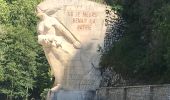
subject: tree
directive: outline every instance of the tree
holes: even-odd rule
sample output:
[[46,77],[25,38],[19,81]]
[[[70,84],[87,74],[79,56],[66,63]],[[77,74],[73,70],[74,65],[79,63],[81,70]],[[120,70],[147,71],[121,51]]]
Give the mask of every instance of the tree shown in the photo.
[[48,73],[48,65],[43,52],[37,42],[36,33],[36,26],[37,20],[35,12],[35,9],[36,5],[42,0],[0,0],[0,20],[1,27],[0,34],[0,87],[0,93],[3,94],[9,98],[6,99],[14,99],[20,100],[27,99],[31,97],[39,97],[40,93],[42,92],[44,88],[46,88],[50,86],[50,76]]
[[[110,51],[103,55],[101,62],[101,65],[107,67],[113,67],[114,71],[118,72],[117,73],[122,75],[125,80],[130,80],[129,83],[133,85],[138,84],[153,84],[168,83],[170,82],[168,78],[169,68],[169,30],[168,30],[170,23],[169,24],[170,17],[168,16],[169,14],[169,5],[170,5],[168,0],[126,0],[126,1],[119,3],[123,6],[123,10],[121,13],[123,17],[127,24],[126,25],[125,32],[122,39],[119,41],[114,43],[112,48],[110,48]],[[120,1],[122,0],[118,0],[116,1]]]
[[0,65],[3,66],[4,77],[4,81],[3,81],[0,83],[1,93],[3,93],[10,97],[10,99],[16,99],[23,98],[27,99],[29,95],[29,89],[31,89],[33,88],[34,78],[36,75],[36,63],[35,61],[37,56],[35,50],[37,46],[35,40],[30,31],[20,26],[16,27],[11,26],[7,26],[4,30],[6,31],[5,33],[1,33],[1,37],[0,41],[1,43],[1,52],[3,52],[4,59],[1,59],[1,61]]
[[5,1],[4,0],[0,0],[0,17],[1,21],[0,19],[0,24],[5,23],[7,23],[9,18],[9,7]]

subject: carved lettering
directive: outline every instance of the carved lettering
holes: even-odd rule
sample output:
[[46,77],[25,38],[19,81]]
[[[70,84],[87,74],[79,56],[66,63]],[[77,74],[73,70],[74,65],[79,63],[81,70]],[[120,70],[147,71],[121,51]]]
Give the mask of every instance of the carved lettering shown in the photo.
[[93,24],[97,21],[94,19],[89,19],[89,23],[92,24]]
[[73,16],[73,12],[69,12],[71,11],[67,12],[68,17],[69,16]]
[[97,17],[97,13],[93,12],[83,12],[83,17]]
[[96,19],[95,19],[97,16],[97,12],[92,11],[94,12],[85,11],[81,10],[83,11],[72,10],[68,10],[67,13],[68,16],[72,17],[72,23],[76,25],[78,31],[90,31],[92,29],[92,25],[96,23]]
[[73,23],[87,23],[87,19],[83,18],[73,18]]
[[78,25],[77,28],[77,30],[91,30],[91,25],[85,24],[81,24],[83,25]]

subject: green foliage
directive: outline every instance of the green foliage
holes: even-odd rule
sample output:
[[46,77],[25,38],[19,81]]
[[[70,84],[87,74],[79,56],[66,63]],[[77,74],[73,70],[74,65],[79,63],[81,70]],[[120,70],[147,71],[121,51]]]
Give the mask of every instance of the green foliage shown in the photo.
[[36,1],[32,0],[15,0],[17,1],[13,1],[11,2],[13,3],[9,4],[10,8],[10,19],[9,23],[13,23],[11,24],[15,26],[19,25],[22,25],[23,27],[27,27],[28,29],[35,28],[36,22],[35,9],[37,3],[39,3],[35,0]]
[[150,54],[151,54],[152,59],[152,64],[157,65],[156,67],[159,67],[159,71],[161,72],[160,76],[162,76],[161,79],[161,81],[168,82],[170,82],[170,79],[168,77],[170,76],[169,71],[170,73],[170,63],[169,65],[170,57],[170,43],[169,45],[170,41],[170,15],[169,17],[170,11],[170,4],[163,4],[165,5],[153,14],[155,15],[153,19],[155,24],[153,29],[152,32],[152,37],[151,46],[152,46]]
[[170,5],[168,0],[126,0],[126,2],[119,4],[122,4],[123,8],[122,15],[125,20],[126,20],[127,24],[123,38],[119,41],[115,43],[114,42],[114,47],[110,49],[110,51],[103,55],[101,65],[106,67],[111,66],[113,67],[116,72],[122,75],[125,80],[131,80],[129,84],[150,84],[169,83],[170,81],[168,77],[170,77],[169,63],[170,59],[169,52],[170,46],[169,48],[170,36],[170,16],[169,18],[170,12]]
[[9,7],[5,1],[4,0],[0,0],[0,24],[3,23],[7,23],[7,22],[9,18]]
[[33,98],[40,99],[40,95],[42,91],[43,93],[44,88],[48,88],[51,84],[50,76],[48,72],[49,68],[49,66],[46,59],[44,54],[42,48],[38,45],[36,35],[36,26],[37,20],[35,12],[35,9],[36,5],[42,0],[0,0],[0,25],[1,23],[0,32],[0,86],[0,93],[8,97],[3,99],[5,99],[16,100],[14,99],[21,100],[26,100],[30,98]]
[[37,94],[38,95],[34,95],[34,97],[38,99],[39,98],[44,98],[40,95],[44,93],[44,89],[49,88],[50,88],[51,85],[52,87],[52,80],[49,79],[51,79],[51,75],[49,71],[49,67],[50,68],[47,61],[43,51],[43,48],[39,47],[37,49],[38,53],[37,51],[38,56],[36,57],[37,67],[37,75],[35,79],[36,81],[35,86],[33,92]]
[[48,91],[51,89],[44,89],[44,91],[40,94],[42,95],[40,95],[42,99],[40,100],[46,100],[46,95],[47,97]]
[[33,50],[35,50],[37,45],[34,43],[36,43],[32,33],[28,30],[20,26],[16,27],[10,26],[5,26],[7,27],[3,30],[7,31],[1,35],[0,40],[1,44],[0,45],[2,49],[1,48],[1,52],[3,52],[4,59],[1,59],[1,63],[0,64],[3,68],[4,72],[4,81],[1,82],[0,91],[0,92],[5,94],[11,97],[16,98],[20,97],[25,98],[27,98],[29,95],[28,90],[33,88],[34,78],[36,75],[36,61],[35,63],[36,56],[36,52]]
[[3,81],[4,79],[4,71],[1,65],[0,68],[0,81]]

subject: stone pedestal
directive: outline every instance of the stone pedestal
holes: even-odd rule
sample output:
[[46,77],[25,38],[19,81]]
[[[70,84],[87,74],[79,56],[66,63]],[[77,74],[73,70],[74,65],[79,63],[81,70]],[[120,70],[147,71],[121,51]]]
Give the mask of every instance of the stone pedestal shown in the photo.
[[96,95],[95,91],[80,91],[66,90],[61,90],[58,92],[54,93],[51,99],[52,100],[95,100],[95,93]]

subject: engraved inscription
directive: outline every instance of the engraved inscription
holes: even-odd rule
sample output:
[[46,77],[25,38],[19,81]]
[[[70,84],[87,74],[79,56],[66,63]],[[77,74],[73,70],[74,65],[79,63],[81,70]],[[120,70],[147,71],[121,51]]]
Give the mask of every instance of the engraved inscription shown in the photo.
[[71,17],[72,19],[72,23],[77,25],[77,30],[80,31],[88,31],[92,30],[92,26],[95,25],[96,21],[96,17],[98,17],[97,12],[93,11],[89,12],[91,11],[86,11],[82,10],[81,12],[81,10],[79,11],[75,10],[77,11],[72,10],[68,10],[67,12],[67,16]]

